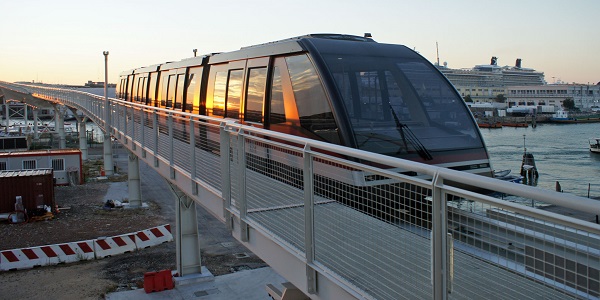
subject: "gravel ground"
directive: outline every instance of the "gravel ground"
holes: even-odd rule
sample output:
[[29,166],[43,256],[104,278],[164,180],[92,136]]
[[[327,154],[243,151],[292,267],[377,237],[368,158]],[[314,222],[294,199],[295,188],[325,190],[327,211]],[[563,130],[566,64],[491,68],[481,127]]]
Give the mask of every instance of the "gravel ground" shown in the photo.
[[[0,250],[10,249],[83,240],[132,232],[168,223],[172,225],[172,230],[175,234],[174,200],[171,196],[165,181],[148,166],[140,162],[142,175],[142,190],[144,201],[149,208],[136,210],[114,209],[108,212],[102,209],[104,198],[112,182],[89,182],[83,185],[67,187],[56,187],[55,192],[56,203],[61,207],[69,208],[62,211],[51,220],[16,224],[0,223]],[[41,267],[27,270],[0,272],[0,299],[103,299],[105,294],[116,291],[143,287],[143,273],[167,269],[175,270],[175,243],[171,242],[154,247],[99,260],[54,266]],[[203,264],[216,276],[243,270],[267,266],[261,260],[236,241],[229,233],[223,224],[199,207],[198,212],[200,239]],[[120,170],[127,170],[127,156],[117,152],[116,162]],[[112,179],[119,181],[126,180],[126,175]],[[246,253],[248,257],[238,258],[240,253]]]

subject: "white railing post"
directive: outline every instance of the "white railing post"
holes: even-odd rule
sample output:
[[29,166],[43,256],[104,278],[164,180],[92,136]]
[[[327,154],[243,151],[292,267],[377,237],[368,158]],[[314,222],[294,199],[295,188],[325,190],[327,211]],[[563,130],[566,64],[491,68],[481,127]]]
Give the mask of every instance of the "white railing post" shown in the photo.
[[307,290],[310,294],[315,294],[317,291],[316,276],[316,271],[312,266],[314,262],[315,254],[314,243],[315,239],[314,232],[314,188],[313,165],[312,155],[310,154],[310,145],[305,145],[303,153],[303,178],[304,200],[304,206],[305,226],[304,231],[305,235],[304,238],[306,262],[306,268]]
[[122,107],[123,117],[123,126],[121,132],[122,132],[124,136],[123,135],[124,144],[127,144],[128,142],[128,134],[127,130],[129,122],[127,114],[128,112],[128,107],[125,105],[118,105]]
[[154,141],[154,167],[158,167],[159,163],[158,155],[159,142],[159,138],[158,134],[159,134],[158,122],[158,118],[157,111],[153,109],[153,121]]
[[170,177],[171,179],[175,179],[174,158],[174,139],[175,139],[173,135],[173,116],[172,112],[169,112],[168,117],[168,125],[169,147],[169,157]]
[[132,106],[131,109],[131,129],[130,134],[131,144],[132,150],[136,150],[135,135],[135,114],[137,110],[136,110],[134,106]]
[[246,187],[246,169],[245,142],[245,138],[243,134],[243,130],[240,128],[237,134],[237,167],[236,169],[238,177],[238,191],[236,199],[238,206],[240,214],[240,235],[241,241],[246,242],[249,240],[248,226],[246,222],[247,218],[247,210]]
[[190,130],[189,135],[189,141],[190,145],[189,149],[190,153],[191,169],[191,174],[192,194],[197,196],[198,192],[198,186],[195,181],[195,179],[197,175],[196,166],[195,135],[195,128],[193,116],[190,116],[189,121],[189,126]]
[[227,227],[230,231],[234,228],[232,227],[231,210],[231,185],[230,162],[230,134],[226,127],[227,127],[227,123],[221,121],[219,131],[220,129],[220,150],[221,172],[222,190],[221,191],[224,202],[224,206],[223,213],[224,217]]
[[142,157],[145,158],[146,156],[146,151],[145,136],[145,132],[146,114],[146,110],[142,109],[141,110],[141,119],[140,124],[141,122],[140,139],[140,145],[142,149]]
[[446,194],[443,189],[443,178],[436,172],[432,181],[432,195],[431,236],[431,276],[433,291],[433,299],[438,300],[447,299],[448,258],[447,255],[447,217]]

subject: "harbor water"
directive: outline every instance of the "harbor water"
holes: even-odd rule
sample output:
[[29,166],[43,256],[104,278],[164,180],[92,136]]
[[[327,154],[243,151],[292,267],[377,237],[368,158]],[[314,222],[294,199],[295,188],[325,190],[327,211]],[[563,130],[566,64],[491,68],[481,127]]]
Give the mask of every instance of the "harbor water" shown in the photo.
[[537,186],[544,189],[555,190],[556,182],[559,182],[563,192],[588,197],[588,188],[590,197],[600,197],[600,155],[589,151],[589,138],[600,137],[600,122],[583,124],[540,124],[535,128],[530,127],[524,128],[505,127],[496,129],[480,129],[487,147],[491,161],[493,170],[503,170],[508,169],[512,170],[512,174],[518,175],[520,171],[524,148],[535,157],[535,162],[539,175]]

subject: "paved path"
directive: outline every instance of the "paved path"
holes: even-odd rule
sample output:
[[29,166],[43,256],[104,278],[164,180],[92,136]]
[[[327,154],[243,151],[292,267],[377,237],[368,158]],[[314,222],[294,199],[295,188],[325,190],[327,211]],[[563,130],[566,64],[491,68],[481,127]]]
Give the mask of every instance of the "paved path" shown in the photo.
[[[173,290],[147,294],[142,289],[131,291],[112,293],[107,295],[107,299],[117,300],[122,299],[196,299],[200,297],[204,299],[271,299],[265,289],[266,283],[278,284],[287,281],[276,273],[270,268],[265,267],[257,269],[242,271],[216,277],[208,282],[196,284],[179,285]],[[235,265],[236,255],[242,253],[252,257],[257,257],[236,240],[227,229],[225,225],[199,205],[197,205],[198,227],[199,227],[201,252],[202,256],[220,257],[224,264]],[[141,185],[143,202],[153,202],[160,206],[161,213],[172,226],[173,230],[176,230],[176,200],[166,180],[144,162],[140,160]],[[128,168],[128,151],[124,148],[114,147],[113,160],[118,168],[118,173],[126,173]],[[112,183],[104,199],[122,199],[128,197],[127,182]],[[90,158],[101,158],[103,148],[94,148],[90,154]],[[175,243],[168,244],[175,252]]]

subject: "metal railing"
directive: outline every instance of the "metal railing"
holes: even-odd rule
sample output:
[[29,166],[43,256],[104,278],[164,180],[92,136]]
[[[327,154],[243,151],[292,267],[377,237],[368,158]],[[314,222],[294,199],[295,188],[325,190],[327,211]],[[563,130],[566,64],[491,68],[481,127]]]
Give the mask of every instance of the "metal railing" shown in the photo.
[[[255,248],[254,232],[261,234],[304,265],[305,269],[277,270],[313,298],[322,298],[323,281],[332,282],[353,297],[371,299],[477,298],[552,299],[577,298],[598,299],[600,295],[600,225],[505,201],[488,195],[494,193],[523,198],[580,211],[600,213],[600,202],[594,200],[408,161],[242,125],[234,121],[200,116],[110,99],[111,134],[132,151],[151,158],[156,169],[168,166],[168,178],[181,184],[190,183],[195,194],[200,188],[222,198],[224,219],[234,218],[239,224],[240,240]],[[0,82],[0,88],[28,92],[34,97],[62,103],[82,111],[102,127],[104,123],[104,99],[87,93],[44,87],[18,85]],[[302,273],[303,280],[296,280],[298,272]],[[202,199],[194,197],[201,205]]]

